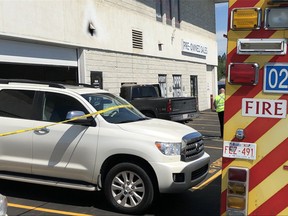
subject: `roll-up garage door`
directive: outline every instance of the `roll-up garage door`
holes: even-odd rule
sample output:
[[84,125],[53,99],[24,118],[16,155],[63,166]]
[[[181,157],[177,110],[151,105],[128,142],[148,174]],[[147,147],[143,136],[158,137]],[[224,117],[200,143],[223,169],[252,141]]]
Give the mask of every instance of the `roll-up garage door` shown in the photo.
[[54,81],[58,82],[71,83],[78,82],[77,49],[62,47],[31,43],[7,40],[0,40],[0,78],[11,79],[29,79],[47,81]]

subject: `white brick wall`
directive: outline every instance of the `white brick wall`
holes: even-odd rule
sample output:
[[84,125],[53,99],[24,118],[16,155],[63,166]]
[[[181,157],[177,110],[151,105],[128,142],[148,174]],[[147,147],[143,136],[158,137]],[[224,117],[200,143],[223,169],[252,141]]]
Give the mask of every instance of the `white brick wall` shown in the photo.
[[108,52],[95,50],[87,50],[85,54],[86,58],[86,73],[85,71],[86,78],[85,82],[90,83],[90,71],[103,71],[103,81],[104,85],[103,88],[115,94],[119,94],[121,83],[126,82],[136,82],[140,84],[145,84],[158,83],[158,74],[167,74],[167,89],[168,97],[172,97],[173,92],[168,89],[172,89],[173,81],[172,75],[179,74],[177,75],[182,75],[182,91],[184,86],[186,91],[183,91],[183,96],[190,96],[190,75],[198,75],[198,80],[199,110],[210,109],[210,103],[206,99],[210,97],[207,91],[206,75],[207,77],[206,65],[198,63],[151,57]]

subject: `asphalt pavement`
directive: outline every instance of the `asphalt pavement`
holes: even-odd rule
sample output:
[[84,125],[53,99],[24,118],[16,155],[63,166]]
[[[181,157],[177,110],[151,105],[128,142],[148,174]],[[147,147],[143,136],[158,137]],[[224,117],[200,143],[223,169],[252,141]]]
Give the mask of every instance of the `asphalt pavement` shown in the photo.
[[220,126],[218,118],[217,112],[216,112],[209,109],[207,110],[201,111],[198,117],[187,123],[186,125],[190,126],[195,129],[202,133],[204,139],[219,139],[220,137]]

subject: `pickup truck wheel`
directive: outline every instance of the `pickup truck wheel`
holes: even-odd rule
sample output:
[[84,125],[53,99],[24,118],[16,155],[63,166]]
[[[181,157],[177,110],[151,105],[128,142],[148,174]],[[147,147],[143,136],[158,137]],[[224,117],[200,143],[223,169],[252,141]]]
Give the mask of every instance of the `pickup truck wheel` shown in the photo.
[[151,205],[153,201],[154,197],[154,190],[153,185],[149,177],[145,171],[139,166],[134,164],[128,163],[120,163],[113,167],[107,174],[104,184],[104,192],[107,199],[112,205],[115,208],[119,211],[123,213],[141,213]]

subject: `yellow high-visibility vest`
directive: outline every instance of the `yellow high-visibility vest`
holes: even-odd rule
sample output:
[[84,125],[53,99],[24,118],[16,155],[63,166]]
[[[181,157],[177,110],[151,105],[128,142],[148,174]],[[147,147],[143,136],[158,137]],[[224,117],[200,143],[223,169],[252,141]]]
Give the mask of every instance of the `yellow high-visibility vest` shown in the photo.
[[217,95],[215,99],[215,105],[214,103],[216,110],[216,112],[220,112],[224,111],[225,98],[225,94],[224,93],[220,93],[222,94]]

